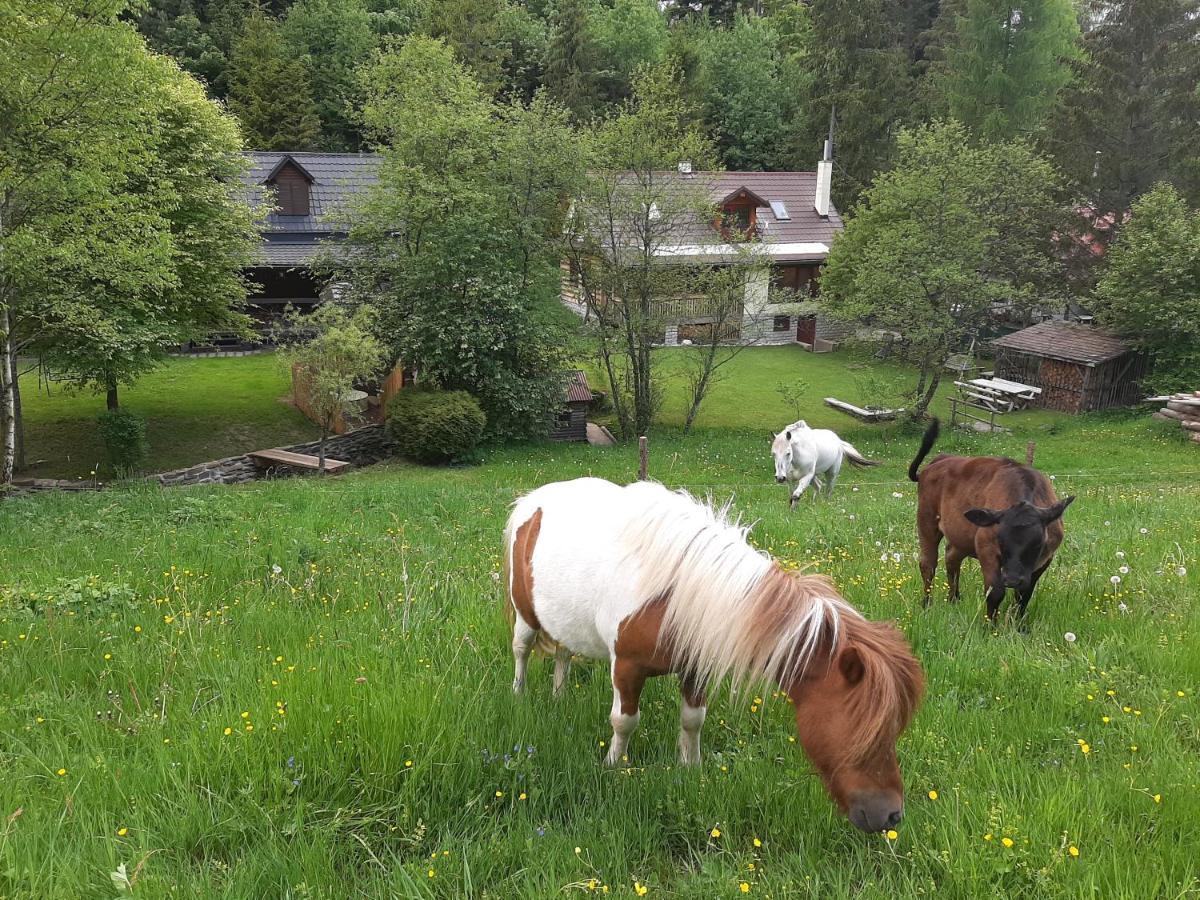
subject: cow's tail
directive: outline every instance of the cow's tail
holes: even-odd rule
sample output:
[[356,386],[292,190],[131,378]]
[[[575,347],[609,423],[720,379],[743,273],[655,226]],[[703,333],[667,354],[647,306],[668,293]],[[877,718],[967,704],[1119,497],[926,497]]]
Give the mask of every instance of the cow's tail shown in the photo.
[[908,473],[910,480],[914,482],[918,481],[918,469],[936,441],[939,434],[940,426],[938,418],[934,417],[926,430],[917,454],[910,465]]
[[862,468],[871,467],[881,465],[880,461],[866,458],[852,445],[848,442],[842,440],[842,448],[844,457],[853,465]]

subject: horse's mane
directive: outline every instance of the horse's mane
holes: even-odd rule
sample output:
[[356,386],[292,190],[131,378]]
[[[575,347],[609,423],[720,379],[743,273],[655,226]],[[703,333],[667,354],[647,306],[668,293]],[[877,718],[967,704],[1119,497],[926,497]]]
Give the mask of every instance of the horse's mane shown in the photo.
[[882,737],[894,738],[909,721],[924,688],[920,668],[902,636],[892,625],[869,622],[841,597],[828,577],[786,572],[765,553],[750,546],[746,538],[749,528],[730,518],[728,504],[717,509],[682,492],[673,493],[657,484],[639,483],[625,489],[640,494],[638,508],[623,533],[629,560],[640,570],[641,602],[666,601],[659,641],[689,676],[706,683],[729,675],[736,684],[764,680],[786,685],[800,679],[819,656],[830,660],[848,643],[856,647],[865,668],[861,689],[850,692],[856,730],[847,755],[865,755]]

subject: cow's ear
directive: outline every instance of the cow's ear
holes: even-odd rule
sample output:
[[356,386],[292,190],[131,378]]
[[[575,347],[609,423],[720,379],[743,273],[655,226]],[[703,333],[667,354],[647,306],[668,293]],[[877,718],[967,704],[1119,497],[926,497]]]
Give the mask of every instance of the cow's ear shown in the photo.
[[1039,509],[1040,516],[1045,524],[1049,524],[1062,516],[1065,510],[1076,498],[1072,495],[1057,503],[1050,507]]
[[979,527],[987,527],[992,526],[998,523],[1000,515],[997,511],[984,508],[974,508],[964,511],[964,517],[971,523]]

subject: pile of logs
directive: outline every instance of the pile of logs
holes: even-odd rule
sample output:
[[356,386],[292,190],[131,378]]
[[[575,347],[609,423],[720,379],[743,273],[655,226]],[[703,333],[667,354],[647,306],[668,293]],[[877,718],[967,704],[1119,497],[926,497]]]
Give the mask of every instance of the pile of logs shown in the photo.
[[1152,417],[1159,420],[1174,421],[1178,422],[1180,426],[1190,432],[1190,437],[1193,442],[1200,443],[1200,390],[1190,393],[1181,393],[1149,398],[1147,402],[1164,403],[1164,407],[1154,413]]

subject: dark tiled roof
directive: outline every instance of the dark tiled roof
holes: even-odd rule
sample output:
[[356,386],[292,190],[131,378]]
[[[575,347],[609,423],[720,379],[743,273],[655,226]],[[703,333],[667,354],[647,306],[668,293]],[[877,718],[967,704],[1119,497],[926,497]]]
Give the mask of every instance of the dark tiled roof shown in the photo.
[[312,178],[310,189],[310,216],[282,216],[272,212],[263,223],[264,241],[261,252],[261,263],[272,266],[299,266],[308,264],[316,253],[321,240],[340,234],[339,216],[348,211],[355,201],[363,199],[377,183],[381,155],[366,153],[340,154],[273,151],[248,153],[251,165],[242,179],[248,201],[256,208],[267,201],[267,178],[289,156]]
[[584,372],[580,370],[574,370],[569,375],[567,389],[567,403],[579,402],[590,403],[593,397]]
[[1032,326],[997,339],[994,346],[1049,358],[1080,363],[1092,366],[1117,358],[1129,352],[1132,348],[1127,342],[1111,332],[1092,326],[1063,322],[1046,322]]
[[819,242],[829,245],[843,226],[840,215],[832,206],[827,219],[816,214],[814,204],[817,176],[815,172],[734,172],[700,173],[694,176],[705,184],[714,204],[742,187],[767,201],[782,201],[789,215],[789,220],[779,220],[769,206],[757,209],[758,222],[768,224],[762,241],[775,244],[788,243]]
[[[701,201],[716,207],[743,188],[766,205],[757,207],[756,219],[758,227],[757,242],[773,261],[824,261],[834,236],[844,228],[840,215],[832,207],[829,217],[818,216],[813,204],[818,176],[813,172],[697,172],[687,175],[671,170],[656,173],[663,195],[679,194],[683,209]],[[683,215],[669,225],[679,246],[661,249],[658,255],[680,258],[706,258],[726,256],[730,246],[723,241],[711,222],[702,216],[694,216],[690,222]],[[772,203],[781,205],[788,215],[784,219],[775,214]],[[631,241],[636,245],[641,239],[635,237]]]

